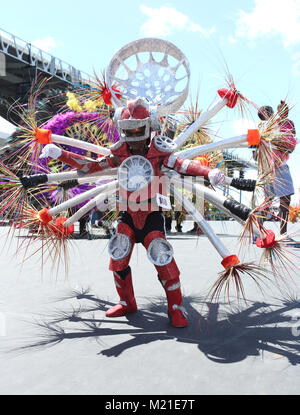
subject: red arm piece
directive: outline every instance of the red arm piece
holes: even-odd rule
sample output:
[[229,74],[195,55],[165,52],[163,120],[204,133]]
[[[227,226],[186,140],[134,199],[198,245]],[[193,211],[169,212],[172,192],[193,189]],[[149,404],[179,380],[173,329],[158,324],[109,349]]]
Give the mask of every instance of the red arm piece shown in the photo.
[[63,163],[75,168],[81,172],[87,174],[91,174],[97,172],[102,171],[111,166],[107,161],[106,157],[96,160],[91,159],[87,157],[63,150],[62,149],[62,155],[58,159],[63,162]]
[[213,169],[202,165],[200,162],[192,160],[181,158],[176,158],[172,155],[165,159],[164,164],[167,167],[171,168],[181,174],[184,174],[194,176],[204,176],[207,180],[209,172]]

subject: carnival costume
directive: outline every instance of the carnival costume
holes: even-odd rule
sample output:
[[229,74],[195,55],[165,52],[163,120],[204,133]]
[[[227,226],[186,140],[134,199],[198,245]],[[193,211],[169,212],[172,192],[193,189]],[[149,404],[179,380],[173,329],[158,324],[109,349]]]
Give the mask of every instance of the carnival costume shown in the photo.
[[[154,265],[166,294],[168,305],[168,313],[172,326],[185,328],[187,320],[183,306],[178,267],[173,256],[173,249],[166,239],[162,208],[170,208],[165,183],[169,180],[172,184],[172,195],[192,217],[222,258],[221,263],[225,270],[212,287],[212,297],[218,297],[224,286],[228,294],[230,282],[235,285],[237,294],[244,294],[241,274],[250,275],[254,281],[267,276],[261,265],[243,264],[220,240],[191,201],[184,195],[183,188],[192,194],[197,194],[243,225],[242,240],[249,240],[254,234],[257,238],[256,245],[264,250],[264,258],[269,259],[275,274],[274,255],[283,249],[284,241],[278,240],[273,232],[264,228],[257,217],[258,207],[253,210],[231,198],[216,192],[213,187],[224,184],[245,191],[254,191],[259,181],[239,179],[227,177],[218,169],[203,165],[198,157],[221,149],[258,146],[258,166],[272,175],[273,156],[279,150],[284,152],[288,145],[269,124],[260,129],[253,129],[240,136],[185,148],[184,144],[224,107],[233,108],[241,102],[252,103],[237,91],[232,79],[225,88],[218,90],[218,99],[208,110],[203,112],[176,136],[171,138],[164,134],[169,117],[181,108],[188,96],[190,73],[188,61],[181,51],[171,43],[158,39],[147,38],[133,42],[125,46],[112,58],[100,88],[91,87],[89,96],[93,98],[98,93],[109,108],[107,118],[111,113],[110,107],[114,106],[114,134],[118,130],[119,140],[109,148],[91,140],[84,141],[56,134],[49,127],[51,120],[45,125],[30,124],[34,128],[19,129],[31,146],[38,149],[38,160],[56,159],[74,170],[65,172],[25,175],[20,179],[3,166],[3,183],[14,184],[20,203],[15,205],[14,224],[16,228],[26,228],[53,243],[56,239],[60,243],[53,248],[55,257],[74,230],[74,223],[97,206],[101,205],[109,196],[119,194],[116,210],[122,212],[116,230],[109,243],[110,267],[121,302],[105,312],[108,317],[122,316],[137,310],[129,262],[135,243],[142,243],[147,251],[148,258]],[[70,180],[74,186],[84,183],[94,183],[90,189],[50,208],[46,207],[37,211],[29,207],[21,211],[20,204],[25,202],[24,193],[43,185]],[[97,159],[65,149],[60,146],[70,146],[99,155]],[[84,202],[86,203],[68,218],[60,215],[67,210]],[[206,180],[206,185],[195,180],[184,181],[184,176],[195,178],[199,176]],[[11,190],[7,190],[4,200],[11,198]],[[100,181],[103,175],[110,176],[110,181]],[[147,54],[148,60],[140,60],[140,54]],[[107,125],[95,115],[98,125]],[[6,205],[2,202],[0,213],[4,212]]]
[[[45,147],[43,157],[51,156],[77,169],[78,173],[91,174],[110,168],[119,167],[121,171],[126,169],[126,176],[123,182],[121,173],[120,191],[121,203],[128,205],[127,213],[123,213],[115,234],[110,240],[109,249],[111,257],[110,264],[110,269],[114,274],[115,283],[121,302],[116,306],[107,311],[106,315],[110,317],[117,317],[137,310],[132,284],[131,270],[129,264],[132,251],[135,243],[141,242],[147,250],[148,257],[157,269],[159,279],[166,292],[168,303],[168,312],[173,326],[184,327],[187,323],[182,305],[182,297],[180,288],[179,271],[174,258],[172,247],[166,240],[165,233],[164,218],[161,212],[153,212],[153,203],[155,205],[157,193],[153,193],[153,189],[157,190],[152,181],[163,177],[161,166],[177,171],[178,173],[209,178],[214,185],[224,182],[225,178],[221,171],[203,166],[198,162],[172,156],[173,149],[171,141],[168,137],[157,135],[150,141],[152,131],[160,125],[151,121],[152,117],[144,99],[138,97],[136,100],[130,101],[127,106],[119,110],[120,118],[115,120],[119,130],[121,139],[118,143],[110,147],[111,155],[95,161],[90,161],[82,156],[61,150],[52,143]],[[149,140],[150,144],[145,155],[132,155],[127,142]],[[130,197],[132,193],[140,189],[148,178],[149,184],[135,197],[134,209],[138,205],[138,210],[130,209]],[[138,137],[133,137],[126,135],[136,128],[143,128],[144,132]],[[159,195],[164,195],[160,191]]]

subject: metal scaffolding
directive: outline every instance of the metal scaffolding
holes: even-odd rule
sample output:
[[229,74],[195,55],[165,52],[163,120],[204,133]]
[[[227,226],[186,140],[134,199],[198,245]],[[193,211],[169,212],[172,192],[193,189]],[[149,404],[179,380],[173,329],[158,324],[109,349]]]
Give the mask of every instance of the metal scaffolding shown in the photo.
[[70,83],[76,83],[91,79],[90,75],[89,75],[84,72],[77,69],[71,65],[58,58],[57,58],[33,45],[30,43],[23,40],[12,34],[0,29],[0,52],[17,60],[18,61],[34,67],[38,70],[55,77],[63,81]]

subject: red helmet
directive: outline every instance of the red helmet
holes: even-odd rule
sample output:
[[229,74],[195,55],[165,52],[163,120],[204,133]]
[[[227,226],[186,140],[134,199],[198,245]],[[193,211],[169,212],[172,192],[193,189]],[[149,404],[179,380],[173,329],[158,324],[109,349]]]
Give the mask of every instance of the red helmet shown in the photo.
[[[143,98],[137,98],[127,102],[127,106],[118,108],[115,113],[115,117],[114,118],[122,141],[139,141],[144,140],[149,138],[152,130],[154,131],[160,129],[160,126],[157,115],[153,108],[151,108],[148,102]],[[143,129],[140,136],[131,137],[129,132],[132,130],[144,127],[144,131]]]

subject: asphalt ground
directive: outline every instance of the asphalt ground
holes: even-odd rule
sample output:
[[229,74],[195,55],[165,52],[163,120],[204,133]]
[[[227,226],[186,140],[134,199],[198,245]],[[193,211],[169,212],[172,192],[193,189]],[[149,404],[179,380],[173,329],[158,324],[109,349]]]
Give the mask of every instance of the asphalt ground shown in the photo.
[[[22,249],[14,256],[22,235],[6,240],[7,227],[0,228],[1,265],[0,290],[0,360],[1,364],[0,395],[115,395],[162,395],[278,395],[299,394],[300,342],[300,318],[299,247],[291,247],[290,253],[295,269],[292,279],[284,271],[277,284],[272,281],[265,285],[263,294],[250,278],[244,277],[246,301],[238,301],[233,290],[229,299],[221,296],[219,303],[211,302],[208,291],[222,270],[221,258],[205,236],[190,235],[185,232],[192,227],[192,223],[185,223],[182,234],[171,233],[168,238],[174,249],[176,261],[181,272],[181,281],[185,307],[188,313],[189,324],[187,328],[176,329],[169,325],[164,292],[157,279],[155,268],[149,261],[142,245],[135,246],[131,262],[138,312],[121,318],[110,319],[105,317],[105,310],[118,301],[112,276],[108,268],[107,239],[75,240],[70,241],[68,277],[62,270],[51,272],[51,263],[46,263],[42,273],[38,253],[22,263]],[[239,226],[230,221],[212,224],[219,238],[232,253],[238,252]],[[262,251],[252,245],[239,253],[240,260],[258,262]],[[37,248],[30,245],[27,256]],[[297,231],[300,227],[298,223],[291,228]]]

